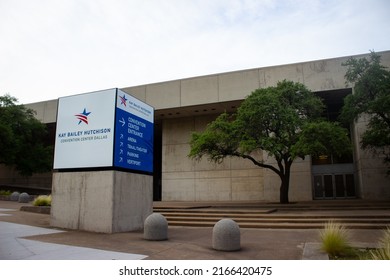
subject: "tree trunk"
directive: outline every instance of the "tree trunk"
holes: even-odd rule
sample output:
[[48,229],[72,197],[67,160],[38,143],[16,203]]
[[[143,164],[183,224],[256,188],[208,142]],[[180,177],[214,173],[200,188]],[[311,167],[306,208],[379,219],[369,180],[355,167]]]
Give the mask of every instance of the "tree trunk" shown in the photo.
[[290,174],[290,170],[291,164],[287,163],[285,166],[284,174],[280,174],[281,181],[280,192],[280,203],[283,204],[288,204],[289,202],[289,190]]
[[283,204],[288,204],[289,202],[289,198],[288,194],[289,190],[289,180],[286,180],[288,181],[282,179],[281,185],[280,188],[280,203]]

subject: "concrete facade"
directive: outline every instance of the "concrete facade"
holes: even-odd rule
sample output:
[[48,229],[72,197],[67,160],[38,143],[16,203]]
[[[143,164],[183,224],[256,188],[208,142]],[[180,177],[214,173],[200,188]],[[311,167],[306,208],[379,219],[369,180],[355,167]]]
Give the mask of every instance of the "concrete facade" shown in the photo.
[[51,217],[51,225],[56,227],[89,231],[107,233],[130,231],[142,229],[144,221],[152,212],[152,176],[116,171],[91,171],[87,172],[54,172],[53,179]]
[[[167,201],[245,201],[250,200],[279,201],[279,178],[271,171],[255,167],[251,162],[239,159],[227,159],[221,164],[216,165],[203,160],[199,162],[193,161],[187,157],[190,148],[189,143],[192,131],[201,131],[219,114],[225,111],[233,112],[254,89],[275,86],[278,81],[285,79],[303,83],[311,90],[315,92],[339,91],[348,88],[344,76],[347,68],[341,65],[351,57],[341,57],[293,64],[245,70],[124,88],[121,89],[155,108],[155,123],[161,128],[161,149],[160,169],[155,180],[161,180],[161,199]],[[362,119],[352,126],[352,136],[354,144],[354,152],[353,175],[355,179],[356,197],[372,199],[390,199],[390,178],[385,176],[386,169],[381,159],[366,151],[362,151],[359,146],[360,136],[366,125],[366,120]],[[309,156],[304,160],[297,159],[292,167],[290,190],[290,201],[303,201],[312,200],[314,196],[312,162]],[[57,99],[27,105],[37,111],[38,118],[47,123],[55,122]],[[383,66],[390,67],[390,51],[377,53],[381,56]],[[272,158],[267,158],[267,153],[259,152],[258,156],[273,164]],[[360,58],[368,54],[353,57]]]
[[[204,160],[197,162],[190,160],[187,156],[190,149],[189,142],[192,131],[200,131],[220,113],[224,111],[231,111],[238,107],[241,101],[255,89],[270,86],[275,86],[278,81],[285,79],[303,83],[311,90],[317,92],[343,89],[347,88],[344,76],[347,68],[341,65],[350,57],[339,58],[233,72],[168,82],[164,83],[144,86],[144,91],[140,87],[122,89],[146,101],[156,108],[156,116],[162,118],[162,200],[169,201],[201,201],[214,200],[221,201],[254,200],[278,201],[280,179],[272,171],[260,169],[248,161],[237,159],[227,159],[221,164],[212,164]],[[390,180],[384,174],[386,170],[381,161],[370,153],[361,150],[359,146],[361,130],[366,126],[363,119],[354,125],[355,171],[355,180],[357,196],[370,199],[390,198]],[[297,159],[292,168],[290,187],[290,201],[305,201],[313,199],[313,183],[311,165],[311,157],[304,160]],[[383,65],[390,66],[390,52],[380,53]],[[260,156],[270,163],[274,163],[272,159],[268,159],[265,154]],[[169,95],[171,103],[171,109],[166,111]],[[162,95],[156,96],[159,87]],[[142,95],[135,95],[142,90]]]

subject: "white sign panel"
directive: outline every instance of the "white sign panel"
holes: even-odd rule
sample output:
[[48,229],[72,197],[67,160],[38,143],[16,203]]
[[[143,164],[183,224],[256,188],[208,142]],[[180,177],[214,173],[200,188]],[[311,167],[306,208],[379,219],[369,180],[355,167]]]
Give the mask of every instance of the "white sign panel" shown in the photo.
[[95,167],[111,167],[113,163],[114,129],[115,110],[116,98],[117,89],[110,89],[91,93],[61,98],[59,100],[57,118],[57,124],[55,146],[54,169],[84,168]]

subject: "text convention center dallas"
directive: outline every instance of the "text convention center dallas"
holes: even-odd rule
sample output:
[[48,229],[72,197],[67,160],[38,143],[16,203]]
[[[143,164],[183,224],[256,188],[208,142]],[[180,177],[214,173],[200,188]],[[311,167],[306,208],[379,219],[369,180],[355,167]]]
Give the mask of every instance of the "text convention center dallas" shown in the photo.
[[[154,114],[143,113],[152,116],[153,120],[145,121],[127,115],[125,111],[108,110],[105,114],[93,114],[87,104],[67,104],[67,97],[25,105],[36,111],[38,119],[46,124],[52,136],[52,144],[63,145],[75,141],[89,142],[89,146],[95,150],[97,166],[107,166],[107,161],[111,161],[118,168],[130,163],[131,169],[153,174],[153,199],[165,201],[266,201],[275,202],[279,201],[279,192],[280,180],[274,172],[254,166],[250,161],[236,158],[228,158],[219,164],[208,162],[205,158],[199,162],[189,159],[191,132],[201,131],[222,112],[234,112],[245,98],[255,89],[273,86],[284,79],[302,83],[321,97],[326,105],[326,117],[330,120],[337,120],[345,96],[353,93],[353,88],[346,85],[345,75],[347,68],[342,65],[349,57],[343,57],[209,75],[124,88],[119,90],[125,94],[112,95],[109,90],[96,89],[95,98],[107,98],[106,104],[112,102],[111,98],[118,98],[117,102],[127,102],[120,99],[133,97],[151,106]],[[296,160],[292,166],[289,196],[291,201],[307,201],[321,199],[351,199],[358,198],[383,200],[390,198],[390,177],[385,175],[387,170],[382,158],[360,148],[361,136],[365,129],[367,121],[365,117],[350,125],[350,133],[353,145],[353,151],[350,156],[339,158],[327,155]],[[50,190],[52,185],[52,173],[35,175],[29,178],[24,178],[8,168],[0,166],[0,180],[7,185],[27,185]],[[57,110],[72,110],[72,115],[82,126],[77,130],[56,124]],[[76,150],[63,156],[61,162],[54,162],[54,170],[64,168],[77,157],[77,167],[83,167],[87,162],[79,156],[80,152]],[[382,66],[390,67],[390,51],[380,52]],[[153,153],[149,153],[147,145],[138,143],[139,139],[146,139],[152,137]],[[92,127],[86,123],[100,117],[99,127]],[[263,152],[263,160],[270,164],[276,163]],[[116,130],[109,120],[106,125],[104,120],[116,118]],[[116,135],[107,141],[106,136],[115,131]],[[370,56],[365,54],[352,57],[357,59]],[[146,126],[153,122],[154,128],[149,130]],[[106,155],[103,150],[110,150],[112,154]],[[121,122],[126,122],[126,127],[122,130]],[[126,137],[126,141],[121,144],[121,138]],[[153,163],[143,167],[143,162]],[[145,161],[145,156],[153,158]],[[142,135],[149,131],[150,135]]]

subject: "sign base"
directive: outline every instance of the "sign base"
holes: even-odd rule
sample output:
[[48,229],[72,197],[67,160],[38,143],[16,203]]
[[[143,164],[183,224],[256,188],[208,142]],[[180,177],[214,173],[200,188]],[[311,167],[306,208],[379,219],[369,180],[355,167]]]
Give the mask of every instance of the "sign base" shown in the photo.
[[105,233],[109,233],[133,231],[142,229],[146,218],[153,212],[153,176],[110,170],[108,171],[68,172],[58,172],[53,174],[51,218],[51,225],[55,227]]

